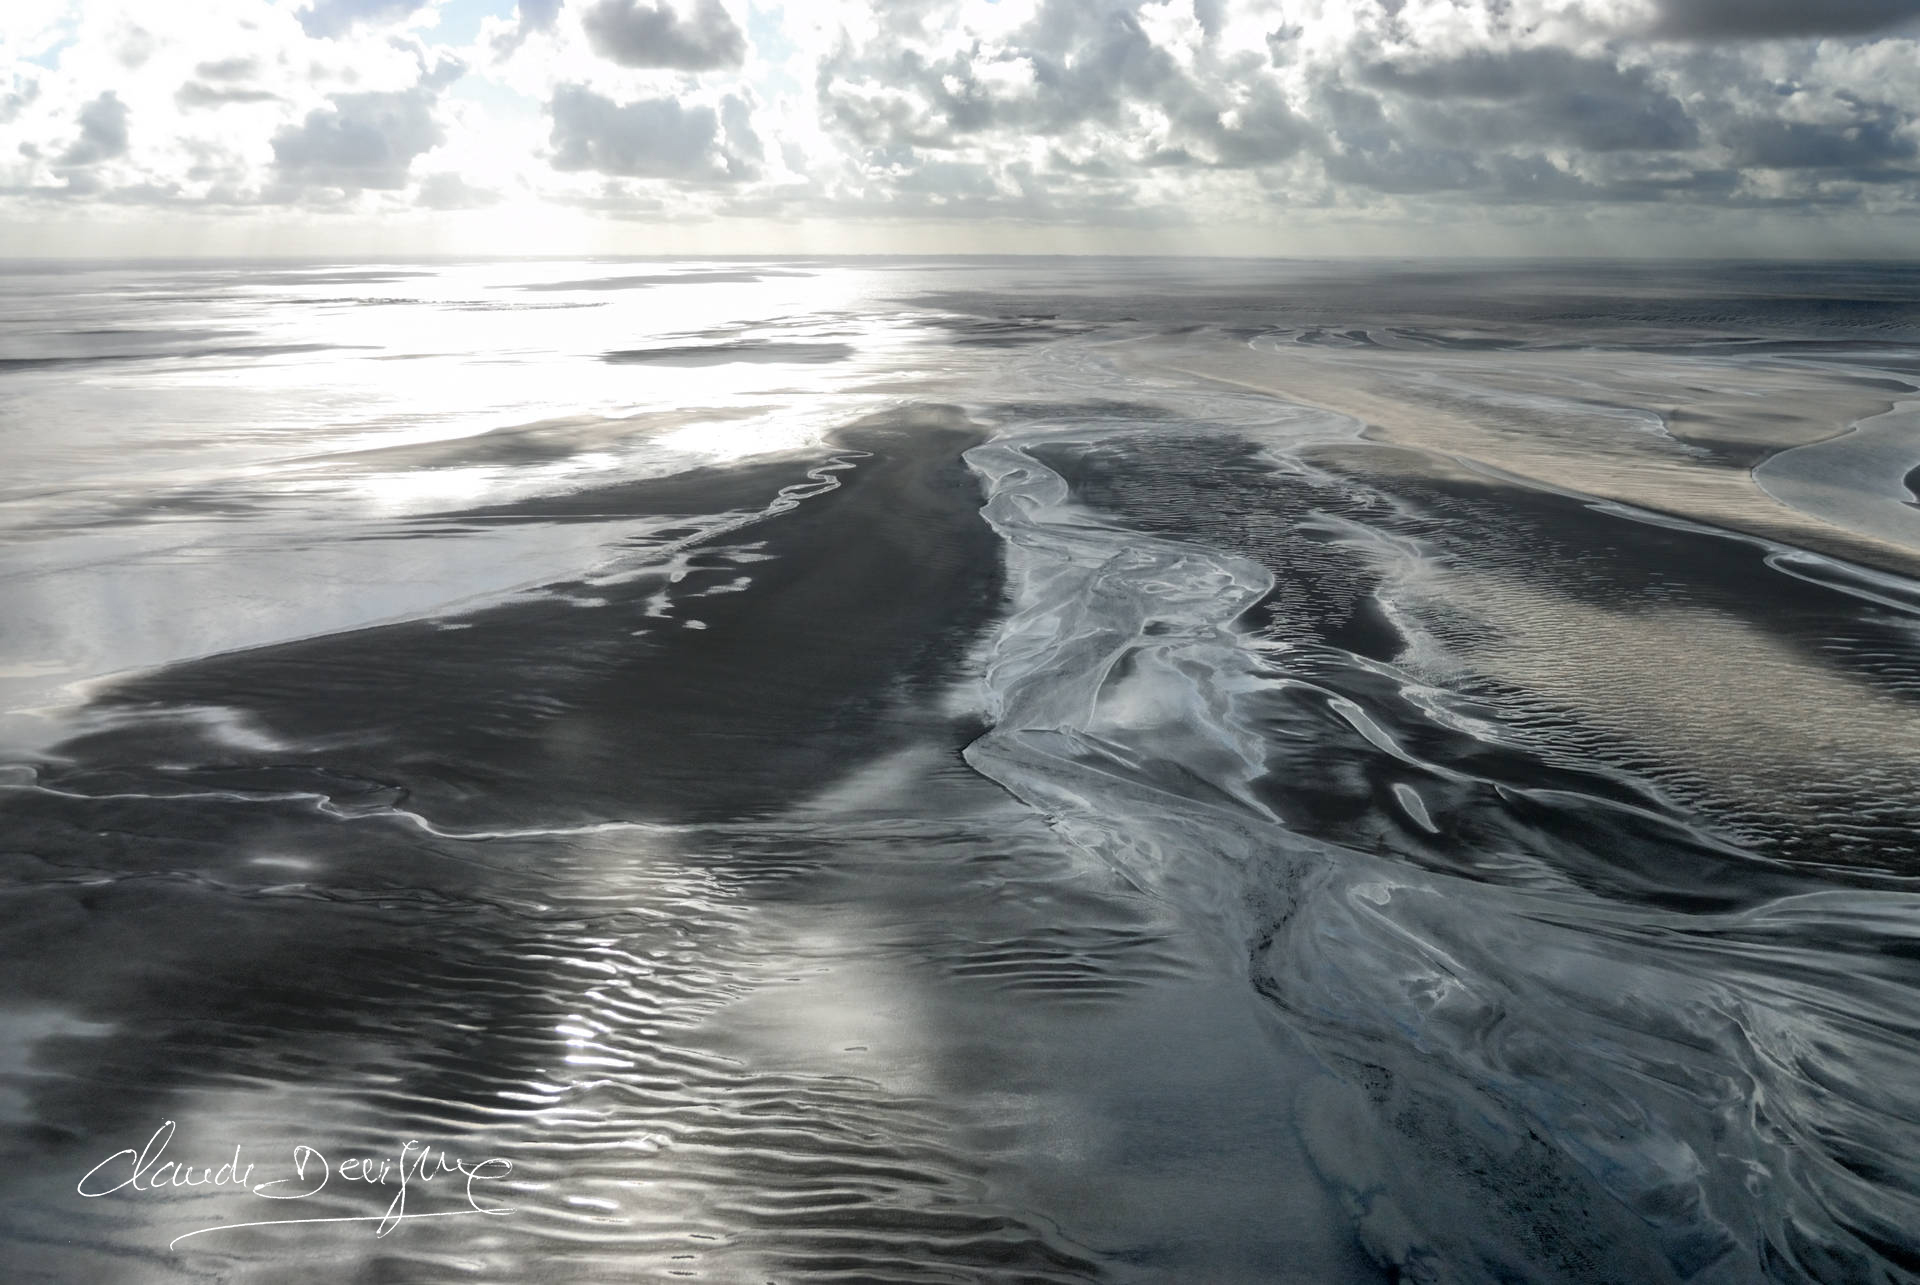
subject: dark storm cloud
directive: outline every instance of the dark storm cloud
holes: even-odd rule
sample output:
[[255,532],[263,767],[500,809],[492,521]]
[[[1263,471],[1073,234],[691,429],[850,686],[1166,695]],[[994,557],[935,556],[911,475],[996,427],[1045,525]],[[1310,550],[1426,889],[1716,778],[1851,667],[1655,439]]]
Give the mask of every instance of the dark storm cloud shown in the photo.
[[1659,35],[1706,39],[1756,39],[1864,35],[1920,19],[1920,0],[1658,0],[1659,15],[1654,30]]
[[[1160,47],[1136,0],[1043,0],[1031,19],[989,37],[951,39],[920,3],[883,5],[871,36],[845,41],[820,62],[815,86],[826,122],[848,142],[864,180],[856,202],[877,212],[996,211],[1004,217],[1072,217],[1131,202],[1178,200],[1165,194],[1207,172],[1243,170],[1277,201],[1372,204],[1379,196],[1440,198],[1466,205],[1588,206],[1656,203],[1784,209],[1903,199],[1896,183],[1920,184],[1912,97],[1879,62],[1860,71],[1871,83],[1826,84],[1809,36],[1879,33],[1920,12],[1920,0],[1654,0],[1659,36],[1700,40],[1689,49],[1665,40],[1553,43],[1544,28],[1523,25],[1503,0],[1455,0],[1455,10],[1478,10],[1485,22],[1437,25],[1427,10],[1379,2],[1351,37],[1332,45],[1301,15],[1271,27],[1264,51],[1225,46],[1232,8],[1219,0],[1199,0],[1185,50]],[[1770,119],[1801,93],[1795,114],[1851,103],[1854,120],[1816,124]],[[1740,39],[1800,38],[1778,66]],[[1025,148],[1045,139],[1047,160],[1029,168]],[[1848,92],[1886,100],[1869,108]]]
[[273,138],[274,169],[284,183],[297,188],[318,187],[348,190],[396,190],[406,186],[412,159],[443,142],[444,135],[432,112],[437,90],[423,85],[407,91],[342,94],[334,97],[328,107],[311,111],[301,125],[283,130]]
[[722,116],[707,106],[687,107],[670,97],[619,103],[579,86],[562,86],[551,99],[553,168],[564,171],[593,171],[614,177],[722,181],[750,177],[762,144],[747,125],[744,106],[723,105],[729,132],[722,140]]
[[347,33],[353,26],[363,23],[379,24],[395,22],[410,15],[425,5],[428,0],[313,0],[295,14],[306,35],[316,38],[336,38]]
[[1210,143],[1222,166],[1255,166],[1273,163],[1291,157],[1318,137],[1312,127],[1294,113],[1284,98],[1270,85],[1263,83],[1256,88],[1251,103],[1232,112],[1232,125],[1225,122],[1220,113],[1202,110],[1188,112],[1186,117],[1190,130]]
[[1363,80],[1375,87],[1429,99],[1473,99],[1507,101],[1531,98],[1572,86],[1617,91],[1633,83],[1612,61],[1579,57],[1553,46],[1506,50],[1476,50],[1439,60],[1381,60],[1364,67]]
[[648,5],[635,0],[601,0],[584,13],[581,23],[595,52],[625,67],[701,71],[740,65],[745,57],[746,39],[725,8],[715,0],[699,0],[689,17],[683,17],[664,0]]
[[1609,205],[1679,201],[1729,203],[1740,182],[1739,172],[1721,167],[1697,169],[1686,165],[1667,171],[1636,171],[1633,167],[1587,174],[1565,168],[1540,153],[1407,146],[1391,135],[1379,135],[1329,153],[1326,158],[1327,175],[1339,182],[1396,197],[1454,195],[1485,205]]
[[1153,101],[1178,107],[1189,96],[1190,86],[1169,53],[1154,44],[1131,11],[1119,8],[1102,14],[1091,7],[1060,0],[1048,0],[1036,18],[1032,51],[1036,79],[1055,128],[1088,120],[1111,120],[1127,100]]
[[[1741,182],[1738,170],[1699,161],[1700,130],[1692,124],[1647,128],[1632,104],[1667,100],[1637,74],[1549,49],[1520,55],[1479,54],[1414,64],[1363,63],[1356,71],[1370,86],[1359,89],[1330,74],[1310,86],[1316,121],[1326,129],[1321,157],[1328,177],[1351,188],[1397,196],[1446,196],[1491,205],[1584,205],[1727,200]],[[1589,120],[1576,119],[1582,99],[1597,104]],[[1571,149],[1552,156],[1539,148],[1568,143]],[[1657,144],[1687,144],[1673,152]]]
[[1361,45],[1347,64],[1326,69],[1308,81],[1309,115],[1326,133],[1320,153],[1329,179],[1349,188],[1402,196],[1451,194],[1463,201],[1564,206],[1664,202],[1684,205],[1813,209],[1859,202],[1866,188],[1920,179],[1912,112],[1902,104],[1867,102],[1843,90],[1832,96],[1852,118],[1813,123],[1773,118],[1778,106],[1807,90],[1731,50],[1648,57],[1645,49],[1582,54],[1551,46],[1476,49],[1436,56],[1412,52],[1385,59]]
[[1427,113],[1427,128],[1465,143],[1560,142],[1589,151],[1690,149],[1699,143],[1699,130],[1681,103],[1640,68],[1623,68],[1606,59],[1581,57],[1558,48],[1538,47],[1500,51],[1480,50],[1440,60],[1374,62],[1361,68],[1360,79],[1370,87],[1446,105],[1438,114]]
[[1472,151],[1456,146],[1416,142],[1406,136],[1387,114],[1382,98],[1329,76],[1313,85],[1312,96],[1327,130],[1321,153],[1327,176],[1336,182],[1388,194],[1420,194],[1461,191],[1490,185],[1490,173]]
[[1727,130],[1725,138],[1742,166],[1771,169],[1844,171],[1856,181],[1894,181],[1915,176],[1912,163],[1918,150],[1914,141],[1898,132],[1898,119],[1884,110],[1871,117],[1844,124],[1818,124],[1773,120],[1748,121]]
[[78,116],[81,134],[61,157],[59,163],[64,166],[81,167],[124,155],[128,148],[128,108],[109,90],[84,106]]

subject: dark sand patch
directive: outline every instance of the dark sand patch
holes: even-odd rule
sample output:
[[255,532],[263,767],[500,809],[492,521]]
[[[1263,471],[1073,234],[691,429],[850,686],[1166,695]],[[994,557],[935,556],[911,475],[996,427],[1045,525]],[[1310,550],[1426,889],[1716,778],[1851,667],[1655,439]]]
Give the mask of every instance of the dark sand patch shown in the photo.
[[713,366],[741,362],[783,364],[811,364],[837,362],[850,358],[855,350],[847,344],[761,341],[748,340],[729,343],[612,351],[603,355],[603,360],[611,364],[638,364],[690,368]]
[[1028,313],[984,318],[957,316],[934,316],[916,323],[924,328],[942,330],[951,335],[953,344],[966,347],[1019,348],[1052,341],[1063,337],[1085,333],[1093,327],[1060,322],[1054,314]]
[[[998,606],[998,546],[979,514],[978,484],[958,457],[981,436],[957,410],[925,407],[867,419],[836,436],[854,463],[837,488],[735,534],[757,545],[745,590],[698,596],[743,574],[727,548],[711,545],[677,583],[646,576],[624,584],[559,586],[562,596],[495,606],[464,617],[459,631],[435,621],[409,622],[200,660],[136,678],[102,699],[103,709],[131,712],[214,705],[235,709],[300,750],[247,752],[208,743],[198,724],[161,717],[68,743],[61,754],[86,764],[156,761],[287,765],[404,788],[420,810],[447,827],[522,826],[615,819],[678,820],[772,810],[820,788],[888,744],[898,691],[942,682]],[[746,471],[716,471],[504,507],[493,515],[559,516],[568,508],[613,518],[660,512],[712,513],[767,504],[781,486],[801,482],[818,455]],[[663,587],[687,607],[665,622],[649,611]],[[605,603],[583,609],[565,591]],[[681,628],[688,615],[706,627]]]
[[[437,1130],[496,1119],[494,1088],[552,1040],[551,972],[521,963],[579,928],[538,901],[599,876],[593,865],[548,876],[544,863],[580,857],[568,839],[455,843],[379,815],[396,806],[450,828],[527,829],[619,819],[723,822],[780,811],[904,740],[932,738],[954,753],[978,728],[950,724],[931,704],[1000,602],[997,542],[978,514],[978,486],[959,458],[982,434],[954,409],[926,407],[873,417],[839,433],[840,486],[742,531],[755,561],[715,544],[677,584],[706,629],[650,619],[645,608],[666,578],[587,587],[605,607],[519,601],[470,614],[456,631],[437,621],[408,622],[200,660],[147,674],[107,694],[95,708],[122,724],[67,743],[38,776],[53,789],[6,796],[18,848],[7,868],[23,884],[0,967],[9,995],[111,1024],[112,1038],[52,1038],[36,1049],[31,1129],[0,1129],[4,1150],[77,1160],[93,1143],[183,1112],[170,1098],[235,1063],[295,1084],[355,1083],[366,1049],[404,1053],[408,1101],[435,1103]],[[551,516],[569,502],[611,516],[760,507],[828,460],[816,453],[518,505],[519,516]],[[697,952],[674,997],[712,986],[726,917],[673,902],[694,932],[669,944]],[[239,744],[209,734],[194,706],[220,705],[291,745]],[[745,568],[754,580],[744,591],[703,595]],[[632,932],[620,901],[588,906]],[[99,883],[76,889],[72,870],[100,872]]]
[[129,362],[200,358],[259,358],[344,350],[364,346],[321,344],[289,344],[285,345],[252,345],[188,348],[163,348],[147,352],[0,358],[0,374],[15,372]]

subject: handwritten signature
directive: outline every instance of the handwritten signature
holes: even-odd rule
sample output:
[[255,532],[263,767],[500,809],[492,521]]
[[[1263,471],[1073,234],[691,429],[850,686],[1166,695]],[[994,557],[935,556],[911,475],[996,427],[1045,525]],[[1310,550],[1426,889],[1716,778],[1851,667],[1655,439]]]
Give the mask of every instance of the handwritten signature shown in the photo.
[[[235,1145],[231,1160],[198,1168],[165,1157],[177,1128],[175,1120],[166,1120],[140,1149],[121,1149],[89,1169],[75,1187],[81,1197],[95,1199],[120,1193],[195,1188],[240,1190],[260,1199],[286,1201],[312,1198],[334,1181],[397,1188],[383,1213],[359,1216],[295,1217],[217,1224],[186,1232],[169,1242],[169,1250],[192,1237],[241,1228],[313,1223],[376,1222],[376,1237],[386,1237],[401,1221],[474,1215],[505,1216],[512,1209],[482,1205],[476,1185],[502,1180],[512,1172],[512,1162],[497,1156],[473,1162],[455,1158],[446,1150],[408,1139],[395,1155],[378,1158],[353,1155],[333,1163],[316,1146],[297,1144],[291,1152],[291,1174],[254,1183],[256,1164],[246,1161],[241,1145]],[[429,1212],[408,1211],[407,1204],[411,1189],[454,1174],[466,1207]]]

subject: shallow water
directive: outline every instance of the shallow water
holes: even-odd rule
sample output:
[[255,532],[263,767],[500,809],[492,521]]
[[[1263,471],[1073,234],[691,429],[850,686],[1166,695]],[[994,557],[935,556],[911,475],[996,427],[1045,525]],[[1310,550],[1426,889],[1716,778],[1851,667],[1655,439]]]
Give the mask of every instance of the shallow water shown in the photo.
[[[7,1062],[0,1064],[0,1249],[21,1279],[345,1279],[1793,1281],[1915,1280],[1920,1228],[1920,549],[1889,485],[1920,461],[1899,404],[1920,384],[1920,278],[1908,269],[1434,268],[1059,260],[94,266],[0,281],[0,424],[13,466],[0,497]],[[419,1146],[470,1167],[409,1183],[404,1222],[384,1222]],[[251,1181],[214,1179],[238,1147]]]

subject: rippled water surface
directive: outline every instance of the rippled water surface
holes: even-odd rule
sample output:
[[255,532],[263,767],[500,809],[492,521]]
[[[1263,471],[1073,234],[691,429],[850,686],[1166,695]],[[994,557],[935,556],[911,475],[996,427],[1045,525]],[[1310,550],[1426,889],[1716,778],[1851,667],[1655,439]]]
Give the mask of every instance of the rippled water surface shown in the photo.
[[0,976],[0,1257],[9,1281],[1920,1281],[1920,272],[1893,267],[1392,266],[1093,260],[0,265]]

